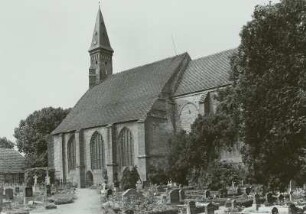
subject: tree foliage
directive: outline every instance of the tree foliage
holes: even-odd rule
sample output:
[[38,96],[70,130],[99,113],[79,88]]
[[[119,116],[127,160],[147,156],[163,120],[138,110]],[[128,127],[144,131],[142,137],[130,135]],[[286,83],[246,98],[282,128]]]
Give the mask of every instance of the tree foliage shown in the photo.
[[232,66],[234,83],[235,99],[241,114],[241,136],[244,143],[244,159],[255,182],[265,185],[272,189],[278,188],[284,189],[291,179],[298,178],[305,162],[306,130],[306,35],[306,0],[297,0],[295,1],[283,1],[275,5],[261,6],[256,7],[252,20],[244,26],[241,35],[241,44],[238,49],[238,53],[232,58]]
[[128,168],[128,167],[123,170],[121,181],[121,187],[124,191],[125,190],[133,188],[135,189],[136,188],[136,184],[140,177],[138,173],[137,168],[135,165],[132,169]]
[[214,98],[219,101],[219,105],[215,114],[199,115],[191,127],[191,132],[187,133],[183,131],[177,134],[170,139],[170,148],[169,163],[170,167],[168,173],[171,180],[183,184],[187,184],[188,182],[199,183],[198,182],[203,174],[202,172],[207,170],[220,156],[220,150],[230,149],[237,140],[237,122],[239,118],[233,110],[236,106],[232,98],[232,87],[220,89],[218,95]]
[[6,148],[13,149],[14,147],[14,143],[5,137],[1,138],[0,139],[0,148]]
[[50,107],[48,108],[44,108],[38,111],[34,112],[25,119],[20,121],[19,127],[15,128],[14,136],[17,140],[17,147],[19,151],[25,153],[26,160],[29,167],[34,167],[47,166],[48,161],[47,158],[47,140],[51,133],[60,123],[66,116],[69,113],[70,109],[54,108]]

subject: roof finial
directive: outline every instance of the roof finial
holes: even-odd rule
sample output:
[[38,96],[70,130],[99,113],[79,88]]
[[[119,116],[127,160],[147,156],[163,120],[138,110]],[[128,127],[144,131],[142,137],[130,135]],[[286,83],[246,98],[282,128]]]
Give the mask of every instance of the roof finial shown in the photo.
[[101,7],[101,1],[99,1],[99,10]]

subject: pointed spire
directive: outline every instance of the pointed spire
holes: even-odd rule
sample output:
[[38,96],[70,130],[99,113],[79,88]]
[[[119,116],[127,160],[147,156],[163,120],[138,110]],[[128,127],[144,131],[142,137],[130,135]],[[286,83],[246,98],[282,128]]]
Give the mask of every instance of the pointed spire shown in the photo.
[[89,51],[91,51],[98,48],[106,49],[106,50],[114,52],[113,51],[113,49],[111,47],[107,32],[100,7],[99,5],[99,9],[97,14],[96,21],[94,29],[92,41]]

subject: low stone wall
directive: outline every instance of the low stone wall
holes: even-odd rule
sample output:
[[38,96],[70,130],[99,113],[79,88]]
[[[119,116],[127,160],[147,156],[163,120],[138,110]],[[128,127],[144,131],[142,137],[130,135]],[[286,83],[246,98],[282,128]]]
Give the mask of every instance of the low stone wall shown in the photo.
[[178,214],[178,210],[172,209],[172,210],[158,211],[153,211],[145,212],[145,214]]

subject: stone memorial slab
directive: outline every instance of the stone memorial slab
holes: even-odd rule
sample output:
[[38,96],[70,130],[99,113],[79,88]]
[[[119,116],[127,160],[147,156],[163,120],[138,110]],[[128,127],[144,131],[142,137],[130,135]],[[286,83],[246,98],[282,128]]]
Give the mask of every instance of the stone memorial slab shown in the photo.
[[278,199],[280,203],[284,203],[285,202],[285,198],[283,194],[280,194],[278,198]]
[[33,197],[33,191],[32,187],[26,187],[25,190],[25,197]]
[[231,209],[235,209],[237,207],[237,203],[236,200],[232,200],[231,203]]
[[18,194],[20,193],[20,187],[15,187],[15,193]]
[[51,185],[46,185],[47,193],[48,198],[50,195],[51,197]]
[[171,204],[175,204],[180,203],[179,190],[180,189],[173,189],[175,190],[171,190],[169,193],[169,203]]
[[250,195],[252,189],[249,187],[248,186],[245,190],[245,193],[248,195]]
[[2,212],[3,202],[3,189],[4,188],[0,187],[0,214]]
[[196,209],[197,211],[196,206],[196,205],[194,201],[189,201],[187,207],[187,214],[196,214]]
[[13,200],[14,198],[13,189],[11,188],[7,188],[5,191],[6,199],[9,200]]
[[182,188],[180,191],[179,189],[179,198],[180,202],[183,202],[185,200],[186,196],[185,197],[185,192]]
[[275,207],[273,207],[271,211],[272,214],[279,214],[279,212],[277,208]]
[[272,193],[267,193],[266,196],[266,202],[269,204],[273,204],[274,202],[274,198]]
[[122,195],[122,199],[125,200],[129,200],[137,198],[141,198],[144,196],[140,193],[139,193],[134,189],[129,189],[125,191]]
[[206,205],[205,208],[205,214],[214,214],[214,212],[216,208],[216,206],[211,203],[210,203]]
[[209,199],[211,196],[211,194],[209,190],[206,190],[204,193],[204,197],[205,199]]

